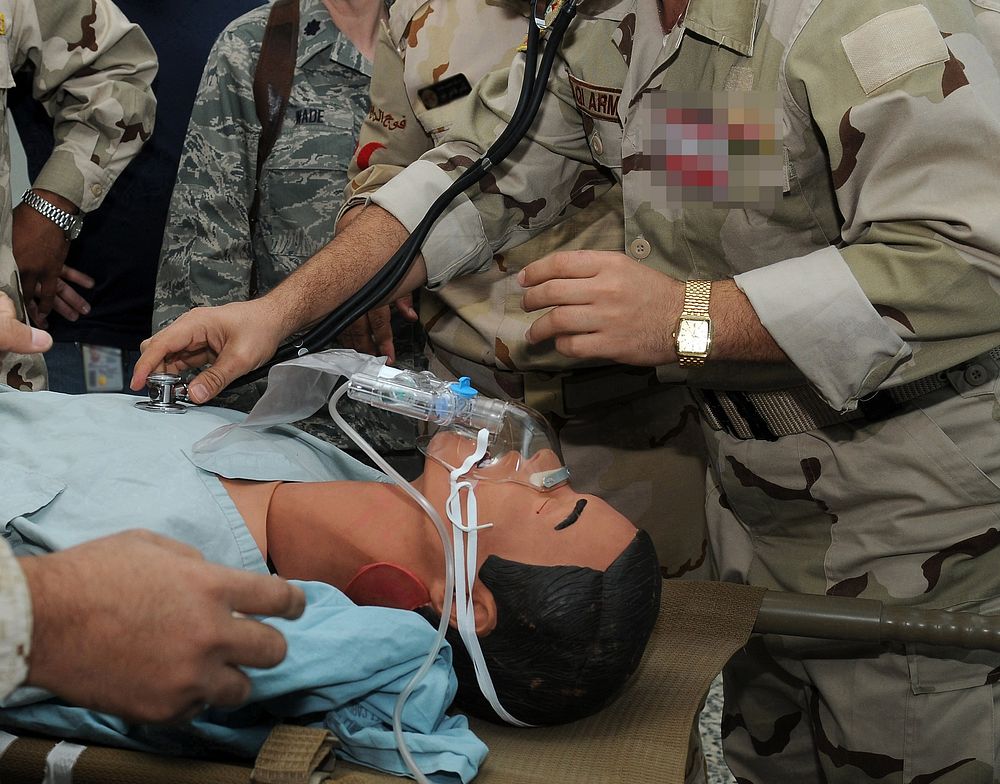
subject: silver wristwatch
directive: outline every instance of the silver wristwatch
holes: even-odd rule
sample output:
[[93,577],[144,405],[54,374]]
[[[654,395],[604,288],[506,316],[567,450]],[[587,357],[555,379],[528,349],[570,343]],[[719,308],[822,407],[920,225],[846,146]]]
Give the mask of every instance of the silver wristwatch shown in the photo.
[[81,232],[83,221],[82,214],[72,214],[63,210],[41,197],[29,188],[22,194],[22,202],[33,208],[42,215],[50,220],[62,229],[67,241],[75,240]]

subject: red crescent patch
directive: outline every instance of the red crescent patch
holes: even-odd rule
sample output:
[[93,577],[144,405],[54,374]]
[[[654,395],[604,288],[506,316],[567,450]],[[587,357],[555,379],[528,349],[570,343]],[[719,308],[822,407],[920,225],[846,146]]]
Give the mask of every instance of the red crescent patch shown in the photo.
[[359,170],[366,170],[370,165],[370,161],[371,155],[379,149],[385,148],[385,145],[377,142],[372,142],[363,146],[358,152],[356,158]]

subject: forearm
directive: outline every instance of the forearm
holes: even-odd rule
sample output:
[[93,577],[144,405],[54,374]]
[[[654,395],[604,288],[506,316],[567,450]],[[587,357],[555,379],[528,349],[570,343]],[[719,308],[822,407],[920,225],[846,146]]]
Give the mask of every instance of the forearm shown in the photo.
[[[352,210],[357,214],[332,241],[263,298],[261,302],[275,321],[279,331],[286,337],[312,325],[333,311],[376,274],[409,236],[405,227],[390,214],[377,206],[372,205],[360,210]],[[401,283],[383,302],[388,302],[426,283],[426,271],[422,256],[418,257]]]
[[336,230],[339,234],[358,217],[362,213],[364,205],[361,201],[353,204],[345,204],[343,210],[338,218]]
[[710,356],[712,361],[730,361],[772,363],[782,363],[790,361],[770,333],[762,324],[750,301],[731,279],[713,282],[710,309],[713,322],[714,336]]

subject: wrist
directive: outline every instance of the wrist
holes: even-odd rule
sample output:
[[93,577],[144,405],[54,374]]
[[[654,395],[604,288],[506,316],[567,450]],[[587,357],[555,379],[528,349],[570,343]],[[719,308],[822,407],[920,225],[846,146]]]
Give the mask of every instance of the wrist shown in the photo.
[[78,207],[67,199],[51,191],[40,189],[28,188],[22,196],[22,203],[47,219],[63,231],[65,239],[69,241],[77,238],[82,228],[83,219]]
[[72,628],[86,617],[76,605],[75,597],[80,590],[84,579],[59,552],[45,555],[19,558],[30,596],[32,623],[26,683],[52,691],[59,687],[59,671],[68,655],[66,642],[74,638]]
[[762,363],[788,363],[788,358],[763,326],[747,297],[731,279],[713,281],[711,289],[712,339],[708,360],[715,362],[727,362],[732,361]]
[[673,335],[678,363],[681,367],[696,367],[704,365],[710,354],[714,340],[714,331],[710,311],[712,288],[712,282],[704,280],[690,280],[685,283],[684,297],[681,312]]
[[260,321],[279,345],[291,336],[309,326],[312,322],[304,312],[303,301],[296,293],[292,284],[287,279],[283,284],[272,290],[262,297],[252,302],[260,308],[258,315]]

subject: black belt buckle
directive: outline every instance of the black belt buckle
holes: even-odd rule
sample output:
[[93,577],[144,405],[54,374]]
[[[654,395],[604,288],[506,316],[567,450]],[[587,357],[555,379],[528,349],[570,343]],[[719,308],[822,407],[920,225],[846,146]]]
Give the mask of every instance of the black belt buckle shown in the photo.
[[858,406],[865,420],[872,422],[879,422],[889,419],[899,411],[901,404],[894,400],[889,391],[881,389],[868,398],[860,400]]
[[563,375],[561,379],[563,403],[563,407],[569,415],[590,409],[596,406],[630,399],[643,394],[659,385],[655,368],[620,365],[576,370]]

